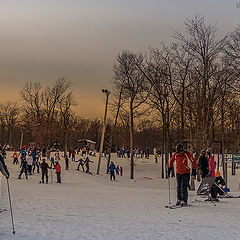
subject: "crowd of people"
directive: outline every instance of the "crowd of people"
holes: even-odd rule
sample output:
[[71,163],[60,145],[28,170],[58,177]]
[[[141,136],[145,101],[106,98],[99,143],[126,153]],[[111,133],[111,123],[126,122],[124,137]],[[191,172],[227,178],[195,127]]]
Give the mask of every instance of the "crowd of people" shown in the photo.
[[[87,146],[83,147],[79,147],[78,149],[70,148],[67,154],[61,155],[59,149],[53,150],[46,150],[45,148],[41,149],[37,147],[32,148],[23,146],[18,153],[15,149],[11,157],[13,160],[13,165],[18,165],[20,162],[20,169],[18,179],[21,179],[24,175],[24,178],[29,179],[29,176],[37,173],[41,174],[41,179],[40,183],[49,183],[49,169],[55,170],[56,175],[57,179],[57,183],[61,183],[61,171],[62,169],[60,163],[63,158],[65,165],[65,170],[69,170],[69,158],[74,162],[78,162],[76,170],[80,171],[80,167],[84,173],[92,174],[90,170],[90,164],[94,162],[88,156],[94,156],[94,154],[90,154],[89,148]],[[122,176],[123,172],[123,168],[118,166],[116,168],[112,161],[109,170],[110,176],[110,180],[116,180],[115,173]],[[4,160],[6,157],[6,153],[5,149],[1,147],[1,161],[0,170],[6,177],[8,173]]]
[[[134,157],[137,158],[144,158],[149,159],[150,154],[149,149],[148,147],[144,147],[140,148],[135,148],[133,151]],[[120,148],[117,148],[116,153],[117,153],[117,157],[122,158],[130,158],[130,150],[126,149],[125,148],[124,146]]]
[[[86,148],[80,148],[76,151],[75,149],[71,148],[68,153],[61,156],[59,150],[53,151],[55,152],[49,150],[36,148],[27,148],[24,146],[17,154],[16,150],[11,157],[14,165],[20,164],[20,171],[17,179],[21,179],[23,174],[27,180],[29,176],[41,172],[41,183],[48,183],[49,178],[48,173],[49,169],[54,169],[57,177],[57,183],[61,183],[61,170],[60,159],[63,158],[65,163],[65,170],[69,170],[69,159],[71,158],[73,162],[79,162],[76,170],[80,171],[80,167],[83,172],[90,174],[90,163],[94,163],[89,159],[89,150]],[[215,161],[210,149],[203,149],[197,162],[192,154],[184,149],[183,144],[177,144],[176,151],[172,156],[169,163],[168,171],[168,175],[170,178],[170,174],[173,169],[173,163],[176,162],[177,197],[177,205],[187,205],[188,197],[188,190],[190,178],[190,174],[195,179],[198,172],[202,179],[208,177],[216,178],[214,187],[211,190],[212,200],[217,201],[217,195],[221,193],[215,185],[222,187],[226,185],[219,172],[215,172]],[[107,172],[110,174],[110,180],[116,180],[116,175],[123,176],[123,170],[122,166],[116,165],[111,161]],[[9,173],[5,164],[4,160],[6,157],[6,152],[4,148],[0,147],[0,170],[5,177],[9,179]],[[136,157],[144,157],[149,158],[149,152],[148,148],[144,148],[140,149],[135,149],[134,153]],[[128,151],[123,147],[117,150],[117,157],[128,157]],[[156,149],[153,149],[155,160],[158,153]]]

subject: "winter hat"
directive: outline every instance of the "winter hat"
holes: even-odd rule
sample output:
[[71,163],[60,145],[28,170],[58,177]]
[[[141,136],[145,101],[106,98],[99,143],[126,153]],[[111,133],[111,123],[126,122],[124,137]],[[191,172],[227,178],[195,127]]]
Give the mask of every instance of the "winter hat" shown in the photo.
[[218,171],[216,171],[215,174],[216,177],[219,177],[220,176],[220,172]]
[[176,151],[179,153],[184,151],[184,148],[182,143],[178,143],[176,147]]

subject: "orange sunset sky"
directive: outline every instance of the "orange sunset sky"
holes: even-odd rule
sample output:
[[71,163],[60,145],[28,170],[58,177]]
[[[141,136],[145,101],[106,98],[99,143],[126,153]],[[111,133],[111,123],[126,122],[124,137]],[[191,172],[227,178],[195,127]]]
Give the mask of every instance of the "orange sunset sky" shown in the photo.
[[217,23],[220,34],[226,34],[238,26],[240,18],[240,10],[236,8],[235,1],[219,0],[205,0],[199,1],[185,0],[83,0],[13,0],[9,1],[0,1],[0,27],[1,31],[0,46],[0,78],[1,88],[0,101],[20,100],[18,92],[29,81],[40,81],[43,85],[47,84],[51,85],[58,78],[65,77],[72,82],[74,91],[78,104],[76,110],[84,117],[102,117],[104,109],[104,98],[101,92],[102,88],[111,89],[112,67],[115,58],[122,49],[128,49],[136,51],[145,51],[150,47],[159,47],[161,42],[170,42],[175,31],[184,31],[184,18],[190,18],[197,14],[204,15],[208,23]]

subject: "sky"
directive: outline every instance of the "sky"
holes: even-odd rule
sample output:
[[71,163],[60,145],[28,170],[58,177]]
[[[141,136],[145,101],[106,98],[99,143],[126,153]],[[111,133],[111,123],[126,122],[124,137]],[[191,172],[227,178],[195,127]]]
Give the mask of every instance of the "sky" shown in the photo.
[[124,49],[136,51],[145,51],[150,47],[160,47],[162,42],[169,43],[175,40],[172,37],[175,31],[184,32],[184,19],[200,15],[205,16],[208,23],[216,23],[220,34],[224,35],[237,27],[240,22],[240,9],[236,9],[236,0],[101,0],[0,0],[0,79],[1,87],[0,102],[11,101],[20,101],[19,91],[28,82],[40,82],[44,85],[52,85],[58,78],[65,77],[73,83],[73,90],[78,104],[75,110],[83,117],[103,117],[104,107],[104,97],[101,91],[102,88],[111,89],[112,67],[116,56]]

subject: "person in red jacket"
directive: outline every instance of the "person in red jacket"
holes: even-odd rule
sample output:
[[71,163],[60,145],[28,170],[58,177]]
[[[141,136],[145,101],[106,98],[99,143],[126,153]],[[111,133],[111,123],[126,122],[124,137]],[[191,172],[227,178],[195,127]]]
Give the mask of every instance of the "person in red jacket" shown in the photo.
[[173,164],[176,160],[176,168],[177,188],[177,200],[178,198],[176,205],[180,205],[185,206],[187,205],[188,195],[188,189],[190,178],[190,172],[192,167],[192,176],[196,176],[196,171],[197,165],[196,161],[191,153],[185,150],[184,149],[183,144],[179,143],[176,147],[176,151],[172,156],[170,160],[170,162],[168,170],[168,175],[170,178],[170,174],[173,168]]
[[61,183],[61,167],[58,161],[57,160],[54,168],[57,176],[57,183]]

